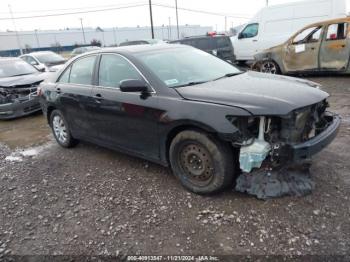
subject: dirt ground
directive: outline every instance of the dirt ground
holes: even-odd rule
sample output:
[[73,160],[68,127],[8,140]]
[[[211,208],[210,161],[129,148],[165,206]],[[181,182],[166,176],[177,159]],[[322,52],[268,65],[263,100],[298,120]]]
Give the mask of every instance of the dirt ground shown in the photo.
[[0,122],[0,257],[6,255],[123,255],[127,254],[170,255],[324,255],[350,255],[350,77],[311,77],[310,79],[323,84],[325,90],[331,93],[331,110],[340,114],[344,120],[335,142],[314,158],[312,173],[316,188],[312,194],[304,197],[288,197],[264,201],[230,190],[218,195],[206,197],[188,193],[173,176],[170,170],[155,164],[86,143],[81,143],[74,149],[63,149],[55,143],[43,117],[39,114],[17,120]]

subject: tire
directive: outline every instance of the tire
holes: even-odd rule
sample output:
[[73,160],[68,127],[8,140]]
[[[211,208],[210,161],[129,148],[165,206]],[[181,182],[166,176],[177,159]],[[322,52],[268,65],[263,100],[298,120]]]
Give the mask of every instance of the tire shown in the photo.
[[259,69],[259,71],[263,73],[276,74],[280,74],[281,72],[279,67],[277,63],[271,60],[268,60],[260,62]]
[[192,192],[199,194],[211,194],[219,192],[232,185],[234,176],[234,170],[235,162],[232,150],[229,146],[221,142],[215,138],[203,132],[188,130],[189,131],[184,131],[175,136],[170,145],[169,156],[172,169],[175,175],[180,181],[185,188]]
[[58,110],[53,110],[50,116],[50,125],[54,136],[56,140],[59,145],[65,148],[70,148],[76,145],[78,141],[72,137],[71,133],[70,132],[69,127],[62,113]]

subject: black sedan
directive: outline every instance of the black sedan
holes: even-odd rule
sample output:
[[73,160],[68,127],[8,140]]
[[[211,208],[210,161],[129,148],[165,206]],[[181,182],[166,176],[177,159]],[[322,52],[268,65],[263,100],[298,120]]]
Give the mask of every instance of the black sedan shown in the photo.
[[41,110],[37,93],[37,87],[47,76],[47,74],[39,72],[38,70],[24,61],[18,58],[0,58],[0,119],[10,119],[30,114]]
[[333,140],[340,124],[339,116],[326,112],[328,94],[320,90],[316,84],[305,80],[269,75],[253,72],[242,72],[232,65],[203,51],[185,45],[161,45],[157,46],[133,46],[99,50],[78,56],[68,63],[54,82],[41,84],[41,104],[58,143],[64,147],[72,147],[79,140],[85,140],[171,167],[174,173],[187,189],[200,194],[213,193],[231,185],[238,172],[249,174],[263,168],[269,170],[292,163],[298,164],[310,158]]

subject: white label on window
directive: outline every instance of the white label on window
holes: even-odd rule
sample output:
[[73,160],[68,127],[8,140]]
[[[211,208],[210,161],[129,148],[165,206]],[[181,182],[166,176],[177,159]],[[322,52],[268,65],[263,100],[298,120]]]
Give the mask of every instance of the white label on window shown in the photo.
[[173,85],[179,83],[177,79],[168,79],[170,80],[165,80],[166,85],[171,86],[169,85]]
[[305,50],[305,44],[299,44],[301,45],[296,45],[295,48],[295,53],[298,53],[305,52],[306,48]]

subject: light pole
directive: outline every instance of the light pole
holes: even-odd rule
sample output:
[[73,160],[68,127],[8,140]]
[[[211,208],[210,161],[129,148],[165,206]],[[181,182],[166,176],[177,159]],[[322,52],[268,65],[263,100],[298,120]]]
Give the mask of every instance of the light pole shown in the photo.
[[152,5],[151,0],[149,0],[149,5],[150,15],[151,29],[151,33],[152,39],[154,39],[154,35],[153,20],[152,9]]
[[169,40],[171,40],[172,36],[171,22],[171,17],[169,17]]
[[12,10],[10,3],[8,6],[11,17],[15,31],[18,47],[21,55],[23,54],[23,51],[22,51],[20,39],[18,34],[16,25]]
[[114,42],[116,46],[117,44],[116,36],[116,32],[115,29],[117,28],[113,27],[113,32]]
[[38,36],[37,31],[39,30],[35,29],[35,35],[38,48],[40,48],[40,45]]
[[176,14],[177,29],[177,39],[179,39],[179,28],[178,13],[178,9],[177,0],[175,0]]
[[79,18],[81,23],[81,27],[83,35],[84,43],[86,46],[86,41],[84,29],[83,22],[83,18]]
[[266,0],[266,6],[270,5],[269,4],[269,0]]

